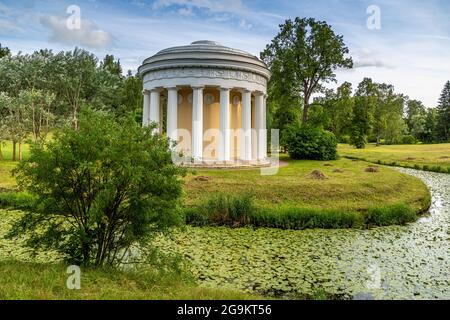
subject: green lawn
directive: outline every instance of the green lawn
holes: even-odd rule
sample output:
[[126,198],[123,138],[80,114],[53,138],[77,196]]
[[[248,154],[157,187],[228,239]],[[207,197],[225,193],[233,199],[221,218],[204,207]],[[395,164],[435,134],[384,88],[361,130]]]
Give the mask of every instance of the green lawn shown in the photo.
[[[187,176],[185,185],[186,197],[185,202],[189,205],[199,204],[213,194],[218,192],[229,193],[237,195],[245,193],[252,194],[257,205],[267,208],[278,208],[282,206],[292,206],[323,209],[339,209],[353,211],[361,211],[374,206],[395,204],[401,202],[409,205],[415,209],[419,210],[428,205],[429,193],[425,185],[418,179],[398,172],[389,168],[381,167],[377,173],[364,172],[368,166],[366,162],[343,159],[335,161],[322,162],[318,161],[290,161],[284,156],[283,160],[289,162],[289,166],[280,168],[279,173],[273,176],[261,176],[259,170],[197,170],[196,175],[211,177],[211,181],[197,181],[193,175]],[[324,180],[310,179],[309,174],[314,170],[320,170],[328,177]],[[342,172],[335,172],[338,168]]]
[[381,161],[386,164],[391,165],[398,165],[410,167],[414,167],[420,169],[435,171],[433,168],[440,167],[444,171],[450,172],[450,143],[445,144],[415,145],[383,145],[378,147],[374,144],[367,145],[365,149],[357,149],[349,145],[339,144],[339,153],[341,156],[361,158],[371,162],[376,162]]

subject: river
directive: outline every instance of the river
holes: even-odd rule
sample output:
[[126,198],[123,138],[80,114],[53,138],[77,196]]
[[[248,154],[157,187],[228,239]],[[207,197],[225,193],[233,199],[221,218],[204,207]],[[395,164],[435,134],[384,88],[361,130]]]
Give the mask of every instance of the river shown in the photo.
[[450,299],[450,175],[398,168],[401,172],[412,175],[424,181],[432,192],[432,204],[429,214],[423,216],[417,222],[404,226],[395,226],[376,228],[368,230],[347,229],[343,230],[306,230],[302,231],[269,229],[253,229],[247,228],[235,229],[210,227],[202,228],[190,227],[170,240],[159,243],[168,252],[179,252],[190,260],[191,270],[203,286],[219,287],[289,298],[295,298],[313,294],[319,290],[337,297],[359,299]]

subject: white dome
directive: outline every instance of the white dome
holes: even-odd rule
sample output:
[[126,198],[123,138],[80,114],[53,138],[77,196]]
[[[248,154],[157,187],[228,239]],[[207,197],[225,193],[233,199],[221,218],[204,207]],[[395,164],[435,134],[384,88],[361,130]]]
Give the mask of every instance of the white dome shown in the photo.
[[156,54],[146,59],[140,67],[139,72],[142,76],[149,72],[159,70],[184,67],[192,67],[225,68],[237,70],[253,72],[262,76],[268,80],[270,77],[270,73],[265,63],[255,56],[244,51],[224,46],[217,42],[206,40],[194,41],[189,45],[168,48],[160,51]]

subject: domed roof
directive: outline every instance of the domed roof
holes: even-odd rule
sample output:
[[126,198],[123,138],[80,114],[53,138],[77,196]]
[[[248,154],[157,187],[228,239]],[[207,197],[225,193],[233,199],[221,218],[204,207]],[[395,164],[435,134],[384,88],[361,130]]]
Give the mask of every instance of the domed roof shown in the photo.
[[181,46],[174,47],[162,50],[155,55],[171,53],[192,52],[209,52],[224,53],[240,55],[250,57],[257,59],[257,57],[248,53],[244,51],[224,46],[218,42],[206,40],[202,40],[193,42],[189,45]]
[[146,59],[139,68],[139,74],[143,75],[148,72],[163,69],[183,67],[210,67],[227,68],[258,73],[268,79],[270,77],[270,73],[265,63],[255,56],[244,51],[224,46],[217,42],[208,40],[193,41],[190,45],[172,47],[160,51],[154,55]]

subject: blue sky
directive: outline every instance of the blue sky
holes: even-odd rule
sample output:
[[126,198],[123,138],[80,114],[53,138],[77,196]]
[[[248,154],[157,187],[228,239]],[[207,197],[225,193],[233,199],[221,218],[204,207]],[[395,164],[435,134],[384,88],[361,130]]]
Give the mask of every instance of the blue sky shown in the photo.
[[[85,0],[80,1],[70,0],[39,1],[25,0],[0,0],[0,43],[9,47],[15,53],[19,51],[28,53],[41,48],[50,48],[56,51],[69,50],[76,46],[86,48],[101,57],[110,52],[121,60],[124,69],[136,70],[140,63],[147,57],[166,47],[188,44],[193,41],[205,39],[218,41],[225,45],[238,48],[258,55],[277,33],[279,24],[288,18],[311,17],[327,21],[337,33],[343,35],[355,62],[355,68],[348,71],[338,71],[338,84],[348,80],[356,86],[364,77],[372,77],[375,81],[392,83],[398,92],[402,92],[415,99],[420,99],[428,106],[435,106],[444,84],[450,77],[450,1],[446,0],[313,0],[285,1],[261,0],[131,0],[127,1]],[[71,5],[77,5],[81,11],[81,29],[73,31],[66,28],[67,8]],[[367,8],[372,5],[379,6],[381,15],[381,30],[372,30],[367,27]]]

